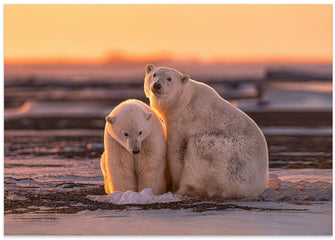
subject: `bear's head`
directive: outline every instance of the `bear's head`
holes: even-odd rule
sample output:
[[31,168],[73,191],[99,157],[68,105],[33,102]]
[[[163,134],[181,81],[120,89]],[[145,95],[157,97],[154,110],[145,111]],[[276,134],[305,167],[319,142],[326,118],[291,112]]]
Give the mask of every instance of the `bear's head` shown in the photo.
[[152,128],[152,124],[150,120],[153,113],[145,110],[140,106],[136,103],[129,103],[125,102],[114,109],[106,118],[107,128],[110,135],[121,145],[128,151],[132,154],[136,154],[140,153],[141,149],[141,145],[142,141],[146,139],[151,133]]
[[187,74],[183,74],[178,71],[171,68],[163,67],[159,67],[155,68],[152,64],[148,64],[145,69],[146,73],[144,86],[144,90],[146,95],[151,101],[160,100],[168,102],[170,104],[174,102],[174,100],[178,99],[183,92],[183,90],[187,84],[189,80],[189,76]]

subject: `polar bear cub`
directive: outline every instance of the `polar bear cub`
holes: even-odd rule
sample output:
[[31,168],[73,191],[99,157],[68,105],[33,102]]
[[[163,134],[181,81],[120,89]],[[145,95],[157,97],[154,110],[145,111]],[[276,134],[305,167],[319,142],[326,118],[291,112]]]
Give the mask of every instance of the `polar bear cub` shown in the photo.
[[212,88],[205,84],[189,79],[189,76],[171,68],[158,67],[148,64],[145,69],[146,73],[144,86],[145,94],[150,100],[151,107],[158,111],[165,123],[167,131],[167,154],[174,192],[181,194],[190,195],[196,197],[210,197],[235,198],[254,197],[260,195],[266,187],[268,176],[268,153],[267,144],[263,134],[255,122],[244,113],[219,96]]
[[136,100],[127,100],[118,105],[106,118],[104,138],[104,144],[105,150],[101,158],[101,168],[104,176],[105,188],[105,192],[109,194],[116,191],[125,192],[129,190],[139,192],[146,188],[151,188],[154,194],[161,194],[165,192],[166,184],[165,174],[166,164],[166,135],[165,128],[160,119],[158,114],[143,102]]

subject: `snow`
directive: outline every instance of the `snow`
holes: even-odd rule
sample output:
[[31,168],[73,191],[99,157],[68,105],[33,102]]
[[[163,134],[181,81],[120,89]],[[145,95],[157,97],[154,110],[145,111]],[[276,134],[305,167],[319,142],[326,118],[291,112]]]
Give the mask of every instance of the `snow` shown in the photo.
[[151,188],[147,188],[139,192],[128,191],[126,192],[114,192],[108,195],[100,196],[89,196],[90,199],[96,201],[107,202],[117,204],[145,204],[156,203],[177,202],[182,200],[186,198],[183,196],[171,193],[172,192],[165,193],[161,195],[154,195]]
[[[300,170],[271,170],[269,177],[268,187],[259,198],[253,199],[254,200],[273,201],[271,202],[282,201],[302,201],[306,200],[311,201],[328,201],[332,200],[332,179],[331,170],[306,169]],[[171,202],[176,202],[184,200],[185,196],[174,194],[170,192],[160,195],[154,195],[151,188],[147,188],[139,192],[128,191],[126,192],[115,192],[108,195],[90,196],[88,197],[92,200],[100,202],[107,202],[115,204],[148,204],[162,202],[160,203]],[[249,199],[241,200],[244,201],[249,201]]]
[[321,200],[328,201],[332,200],[332,171],[323,170],[317,169],[302,169],[296,170],[292,169],[288,170],[283,170],[279,169],[275,170],[271,169],[269,176],[268,187],[261,196],[263,200],[268,201],[290,201],[303,200],[316,201]]

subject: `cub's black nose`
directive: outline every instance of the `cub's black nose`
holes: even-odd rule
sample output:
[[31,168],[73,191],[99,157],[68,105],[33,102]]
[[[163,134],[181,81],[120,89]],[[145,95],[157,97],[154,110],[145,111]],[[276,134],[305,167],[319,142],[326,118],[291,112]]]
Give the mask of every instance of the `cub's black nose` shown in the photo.
[[141,151],[137,150],[133,150],[132,152],[133,154],[137,154]]
[[154,82],[153,89],[157,91],[161,89],[162,88],[161,84],[156,82],[155,84]]

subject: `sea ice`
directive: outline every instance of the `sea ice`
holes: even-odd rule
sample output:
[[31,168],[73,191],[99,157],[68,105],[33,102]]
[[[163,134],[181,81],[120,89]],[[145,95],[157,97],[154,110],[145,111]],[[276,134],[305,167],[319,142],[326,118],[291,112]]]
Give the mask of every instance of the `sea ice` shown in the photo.
[[307,188],[306,190],[306,194],[308,199],[319,200],[331,200],[332,198],[332,193],[331,189],[326,189],[326,190],[315,188]]
[[281,195],[282,193],[283,197],[289,200],[299,200],[303,199],[302,193],[297,189],[290,187],[285,187],[287,188],[282,188],[281,191]]
[[[276,171],[280,174],[269,173],[269,177],[268,188],[264,191],[260,197],[252,200],[262,200],[268,202],[278,202],[317,201],[332,201],[332,181],[330,173],[323,176],[318,174],[311,174],[311,171],[299,171],[293,175],[289,175],[288,172],[292,172],[292,170],[288,171]],[[160,195],[154,195],[151,188],[147,188],[139,192],[128,191],[126,192],[115,192],[108,195],[103,195],[87,196],[92,200],[100,202],[107,202],[117,204],[143,204],[175,202],[188,198],[185,196],[174,194],[170,192]],[[248,198],[243,200],[248,201]]]
[[9,200],[19,201],[23,201],[27,200],[27,198],[23,196],[13,195],[9,196],[6,198]]
[[280,199],[280,197],[276,190],[272,188],[269,188],[265,190],[261,196],[263,200],[268,201],[276,201]]

